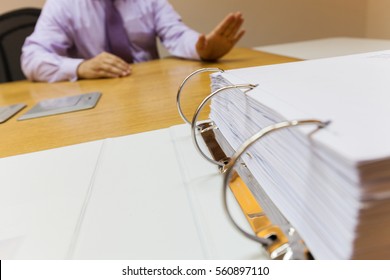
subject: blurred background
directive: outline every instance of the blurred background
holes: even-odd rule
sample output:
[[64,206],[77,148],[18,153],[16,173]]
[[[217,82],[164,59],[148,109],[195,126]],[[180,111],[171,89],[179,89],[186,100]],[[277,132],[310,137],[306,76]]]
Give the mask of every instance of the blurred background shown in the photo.
[[[245,19],[244,28],[248,33],[239,41],[238,46],[304,59],[310,59],[372,51],[390,49],[390,0],[168,0],[182,17],[183,21],[192,28],[202,33],[207,33],[214,27],[230,12],[241,11]],[[16,0],[12,1],[2,1],[0,5],[0,14],[5,12],[23,7],[43,7],[45,0]],[[162,45],[158,44],[160,54],[163,58],[169,54]]]
[[[207,32],[217,24],[229,11],[240,11],[244,14],[247,33],[238,46],[252,47],[331,37],[352,37],[367,38],[390,39],[390,0],[384,0],[170,0],[170,2],[182,16],[183,20],[190,26],[200,32]],[[46,0],[15,0],[13,1],[1,1],[0,8],[0,13],[22,7],[42,7]]]

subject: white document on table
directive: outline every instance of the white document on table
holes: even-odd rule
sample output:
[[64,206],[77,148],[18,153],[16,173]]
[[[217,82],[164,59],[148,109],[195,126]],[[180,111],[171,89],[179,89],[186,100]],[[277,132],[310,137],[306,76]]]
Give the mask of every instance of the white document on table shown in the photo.
[[[231,226],[224,212],[222,204],[222,178],[216,167],[205,161],[198,155],[190,140],[190,127],[182,125],[150,132],[98,141],[14,157],[0,159],[0,168],[4,171],[0,191],[1,199],[7,202],[0,205],[1,210],[0,253],[2,247],[8,249],[3,251],[2,259],[258,259],[266,256],[260,245],[244,237]],[[238,205],[233,210],[240,212]]]

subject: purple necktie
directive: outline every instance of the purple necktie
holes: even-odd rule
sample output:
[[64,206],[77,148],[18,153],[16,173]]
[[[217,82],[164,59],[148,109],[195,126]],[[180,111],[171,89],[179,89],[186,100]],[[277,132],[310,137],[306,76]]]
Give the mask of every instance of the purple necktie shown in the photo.
[[121,58],[127,62],[132,64],[133,60],[130,48],[130,44],[128,36],[124,27],[123,20],[120,14],[114,5],[114,0],[105,0],[105,28],[106,36],[109,52]]

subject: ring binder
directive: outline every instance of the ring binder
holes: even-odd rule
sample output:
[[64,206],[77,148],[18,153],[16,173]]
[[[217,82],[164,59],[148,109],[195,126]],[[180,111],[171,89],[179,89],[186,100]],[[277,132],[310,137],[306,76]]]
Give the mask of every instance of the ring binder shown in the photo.
[[[390,69],[386,59],[390,54],[390,50],[283,64],[233,69],[220,73],[210,74],[212,91],[222,87],[244,83],[259,84],[248,94],[242,94],[242,90],[231,89],[228,94],[219,95],[212,99],[209,119],[219,128],[205,132],[208,136],[214,134],[216,141],[227,156],[235,155],[245,141],[264,128],[288,120],[332,120],[332,125],[318,131],[312,137],[308,134],[308,127],[282,130],[271,137],[265,137],[260,145],[255,145],[241,156],[234,168],[235,174],[228,179],[229,189],[234,195],[255,235],[264,238],[271,238],[273,243],[266,248],[271,258],[301,259],[307,258],[344,260],[349,259],[390,259],[390,253],[390,196],[390,131],[383,128],[382,121],[390,118],[389,104],[390,100],[388,78],[385,73]],[[225,171],[233,161],[221,170]],[[269,220],[264,220],[263,211]],[[215,149],[216,143],[209,150]],[[329,124],[325,122],[318,127]],[[248,232],[252,232],[240,224]]]
[[[192,138],[196,149],[206,160],[218,166],[224,175],[223,184],[223,202],[228,218],[236,229],[248,238],[261,244],[269,253],[270,259],[309,259],[310,255],[304,243],[295,229],[283,216],[272,202],[265,206],[276,216],[283,228],[278,225],[273,223],[272,219],[268,219],[266,211],[261,208],[259,212],[247,214],[247,219],[252,220],[262,218],[267,220],[261,224],[267,227],[259,226],[255,235],[247,232],[238,225],[233,218],[230,213],[226,198],[228,184],[232,188],[239,176],[236,172],[232,176],[232,171],[242,154],[253,144],[264,136],[279,129],[303,125],[316,125],[320,128],[324,127],[329,123],[318,120],[301,120],[287,121],[274,124],[264,128],[244,142],[240,148],[234,153],[232,158],[228,158],[224,153],[214,134],[219,128],[210,120],[198,123],[198,117],[201,111],[204,107],[212,98],[220,93],[230,89],[247,88],[250,90],[258,86],[253,84],[244,84],[230,85],[219,88],[206,97],[199,105],[194,114],[191,122],[185,117],[181,109],[180,102],[180,97],[184,86],[189,79],[197,74],[210,71],[213,72],[223,72],[225,71],[217,68],[208,68],[195,71],[186,77],[179,88],[177,96],[177,105],[179,113],[185,122],[191,125]],[[201,134],[213,158],[206,155],[201,148],[197,139],[196,131]],[[241,180],[238,184],[239,188],[243,185],[247,188],[245,184]],[[246,167],[246,173],[251,173]],[[222,150],[222,156],[220,151]],[[248,177],[254,177],[250,175]]]

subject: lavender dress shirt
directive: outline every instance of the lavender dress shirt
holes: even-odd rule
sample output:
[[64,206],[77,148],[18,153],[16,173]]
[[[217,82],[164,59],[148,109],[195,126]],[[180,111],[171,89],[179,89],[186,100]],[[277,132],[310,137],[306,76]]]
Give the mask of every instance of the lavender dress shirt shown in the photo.
[[[21,61],[23,71],[29,80],[53,82],[66,80],[73,81],[77,80],[77,67],[83,60],[91,58],[107,50],[104,27],[104,1],[100,0],[47,0],[33,34],[27,38],[23,47]],[[172,55],[184,58],[193,59],[199,59],[195,46],[199,34],[182,23],[180,16],[176,13],[171,5],[165,0],[116,0],[116,6],[121,14],[130,40],[133,57],[135,63],[158,58],[156,38],[160,39],[163,44]]]

